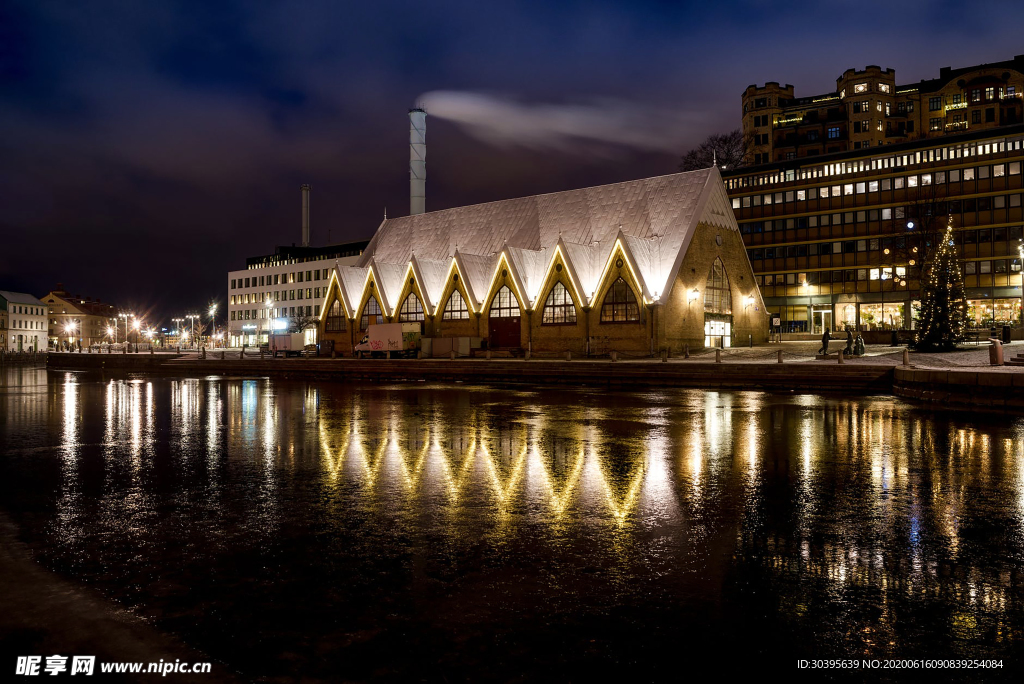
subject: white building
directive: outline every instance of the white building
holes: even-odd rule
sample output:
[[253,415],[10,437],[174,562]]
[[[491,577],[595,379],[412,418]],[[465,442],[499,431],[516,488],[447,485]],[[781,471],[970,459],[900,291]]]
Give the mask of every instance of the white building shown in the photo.
[[362,241],[319,247],[278,247],[274,255],[247,258],[246,269],[228,272],[228,344],[232,346],[255,345],[266,342],[269,331],[298,331],[304,329],[310,337],[306,343],[314,343],[320,310],[332,271],[338,266],[355,265],[368,242]]
[[0,318],[4,326],[0,330],[0,348],[9,351],[19,352],[36,351],[47,348],[48,328],[47,307],[34,296],[24,293],[0,291],[0,309],[5,315]]

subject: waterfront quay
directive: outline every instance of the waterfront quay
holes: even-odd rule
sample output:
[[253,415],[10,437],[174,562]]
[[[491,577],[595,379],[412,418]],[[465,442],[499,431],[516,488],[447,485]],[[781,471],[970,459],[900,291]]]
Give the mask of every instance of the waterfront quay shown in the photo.
[[[529,358],[360,359],[354,358],[274,358],[239,349],[213,350],[206,353],[103,354],[53,353],[46,359],[49,368],[177,375],[259,376],[354,383],[442,382],[516,386],[569,386],[620,389],[683,387],[717,389],[888,394],[956,407],[1024,411],[1024,367],[989,365],[989,346],[966,347],[957,352],[944,354],[905,353],[903,348],[870,344],[864,356],[840,359],[834,351],[827,359],[816,354],[817,342],[788,342],[751,347],[700,351],[687,358],[665,356],[652,358],[578,358],[565,355]],[[1003,345],[1006,358],[1024,350],[1024,342]]]

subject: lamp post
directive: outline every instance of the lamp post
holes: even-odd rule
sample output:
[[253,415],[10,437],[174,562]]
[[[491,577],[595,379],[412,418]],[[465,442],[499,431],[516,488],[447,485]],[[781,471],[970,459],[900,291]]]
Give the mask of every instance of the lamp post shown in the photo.
[[117,315],[124,320],[125,328],[125,343],[127,346],[128,340],[128,319],[134,316],[127,312],[123,312]]
[[137,351],[138,344],[140,339],[139,334],[141,327],[141,322],[137,317],[133,321],[132,327],[136,332],[136,349]]
[[191,336],[194,344],[195,338],[195,332],[194,328],[195,320],[199,318],[199,315],[195,314],[189,314],[185,316],[190,320],[190,326]]
[[268,338],[267,342],[269,346],[269,336],[272,330],[271,321],[271,308],[273,305],[273,300],[269,298],[266,302],[266,326]]
[[76,329],[76,323],[73,321],[69,321],[65,326],[65,334],[68,336],[69,340],[68,339],[69,347],[73,350],[74,345],[72,337]]
[[175,326],[175,331],[177,338],[177,344],[180,349],[181,343],[182,331],[181,329],[184,319],[182,318],[173,318],[171,319]]
[[[209,312],[211,319],[211,333],[210,335],[211,341],[215,339],[216,328],[215,327],[215,315],[217,307],[216,302],[209,307]],[[212,346],[216,346],[214,342]]]
[[1018,253],[1021,265],[1021,288],[1022,292],[1021,307],[1021,319],[1024,323],[1024,239],[1018,245]]

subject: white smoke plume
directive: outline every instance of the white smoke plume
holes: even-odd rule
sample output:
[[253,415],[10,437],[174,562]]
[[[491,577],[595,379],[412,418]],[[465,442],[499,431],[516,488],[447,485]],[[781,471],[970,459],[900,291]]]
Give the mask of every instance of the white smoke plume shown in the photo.
[[595,99],[579,104],[527,104],[505,97],[484,93],[457,91],[432,91],[422,95],[417,101],[430,116],[445,119],[461,125],[468,133],[485,142],[502,147],[523,147],[542,150],[549,149],[581,153],[593,150],[594,143],[631,148],[644,151],[680,153],[703,137],[706,122],[704,115],[679,110],[653,108],[615,99]]

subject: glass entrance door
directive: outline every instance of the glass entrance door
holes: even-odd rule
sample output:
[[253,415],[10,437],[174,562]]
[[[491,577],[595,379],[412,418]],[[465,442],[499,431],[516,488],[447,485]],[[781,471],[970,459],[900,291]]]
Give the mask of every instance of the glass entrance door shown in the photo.
[[830,309],[812,310],[813,333],[817,334],[822,334],[826,328],[834,332],[834,329],[832,323],[832,313]]

